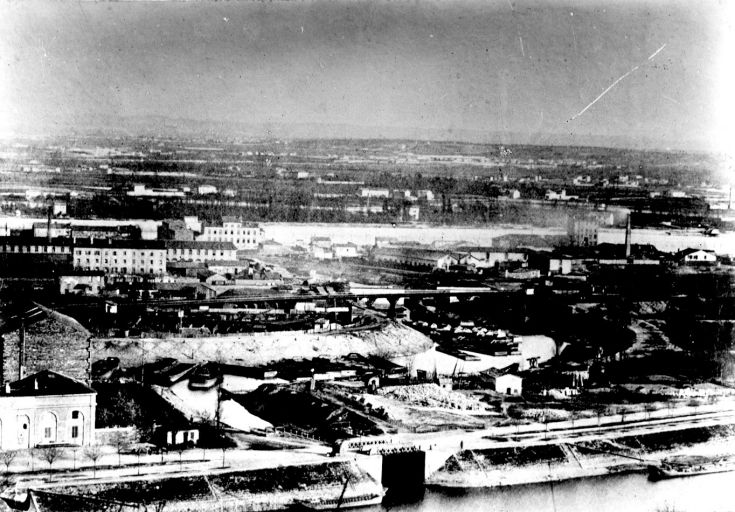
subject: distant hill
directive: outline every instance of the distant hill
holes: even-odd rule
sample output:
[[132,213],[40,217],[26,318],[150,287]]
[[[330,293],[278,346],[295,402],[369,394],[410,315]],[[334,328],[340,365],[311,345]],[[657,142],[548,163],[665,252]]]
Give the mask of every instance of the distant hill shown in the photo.
[[550,133],[488,132],[463,129],[459,130],[413,127],[364,126],[345,124],[299,123],[253,123],[222,120],[200,120],[153,115],[129,116],[82,115],[72,123],[60,120],[47,119],[42,126],[22,126],[19,135],[42,135],[57,136],[70,135],[191,137],[195,138],[208,137],[227,139],[240,138],[269,139],[273,138],[290,139],[394,139],[445,141],[518,145],[567,146],[582,146],[642,149],[710,150],[707,140],[693,140],[686,144],[674,143],[669,145],[650,138],[632,135],[610,136]]

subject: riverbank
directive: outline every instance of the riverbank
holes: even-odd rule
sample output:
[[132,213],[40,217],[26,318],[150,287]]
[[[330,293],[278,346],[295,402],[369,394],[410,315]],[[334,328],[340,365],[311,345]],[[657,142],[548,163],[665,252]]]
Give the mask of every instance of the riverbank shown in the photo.
[[39,511],[73,510],[77,512],[96,511],[103,505],[122,505],[122,510],[138,510],[140,506],[179,512],[231,511],[250,512],[288,509],[304,502],[325,501],[342,499],[349,503],[383,495],[383,487],[353,462],[325,462],[327,463],[279,467],[246,471],[240,470],[223,470],[196,475],[163,475],[144,478],[124,477],[113,481],[61,482],[33,487],[30,491]]
[[686,455],[700,455],[711,456],[735,453],[735,447],[732,443],[733,427],[707,427],[690,429],[671,433],[658,433],[639,435],[626,435],[602,441],[571,443],[545,443],[522,448],[505,448],[489,450],[464,450],[450,457],[445,465],[426,479],[426,485],[432,487],[462,488],[485,487],[502,487],[578,479],[625,473],[646,473],[648,464],[654,464],[665,458]]

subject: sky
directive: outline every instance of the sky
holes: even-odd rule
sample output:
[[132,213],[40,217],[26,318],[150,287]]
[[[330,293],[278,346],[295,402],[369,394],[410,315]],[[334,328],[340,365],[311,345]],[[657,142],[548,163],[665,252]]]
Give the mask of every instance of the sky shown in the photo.
[[[0,132],[11,133],[82,125],[92,117],[113,123],[122,118],[141,116],[281,126],[306,124],[316,137],[334,133],[336,126],[345,137],[360,136],[364,127],[385,128],[387,133],[411,135],[417,129],[542,141],[548,134],[643,141],[655,147],[691,147],[720,150],[730,145],[725,133],[733,118],[726,50],[733,12],[727,1],[705,0],[656,1],[536,0],[437,1],[151,2],[46,2],[0,2]],[[636,65],[591,107],[575,116]]]

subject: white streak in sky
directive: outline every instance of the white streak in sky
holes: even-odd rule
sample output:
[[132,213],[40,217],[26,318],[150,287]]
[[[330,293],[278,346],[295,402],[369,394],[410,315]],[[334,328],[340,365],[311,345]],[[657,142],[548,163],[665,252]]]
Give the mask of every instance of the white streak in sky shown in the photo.
[[636,66],[617,79],[590,103],[583,109],[569,120],[574,120],[585,112],[598,101],[604,96],[614,87],[621,81],[633,72],[637,70],[639,67],[637,64]]
[[[620,82],[632,73],[639,69],[639,65],[637,65],[617,79],[600,94],[590,103],[579,112],[568,120],[571,121],[579,117],[609,92],[613,88]],[[667,44],[664,44],[650,56],[647,60],[649,61],[653,59]]]
[[661,96],[665,99],[677,105],[681,105],[681,103],[675,99],[666,95],[662,94]]
[[665,48],[667,44],[665,43],[650,56],[649,56],[647,60],[651,60],[660,52]]
[[523,41],[522,36],[519,35],[520,46],[523,57],[525,57],[525,53]]

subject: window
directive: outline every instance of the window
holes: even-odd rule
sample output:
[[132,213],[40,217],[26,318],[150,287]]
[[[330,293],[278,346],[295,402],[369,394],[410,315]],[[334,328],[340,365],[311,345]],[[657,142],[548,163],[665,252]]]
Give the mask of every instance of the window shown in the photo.
[[52,430],[51,427],[45,427],[44,430],[44,438],[47,439],[51,438],[52,434]]
[[71,431],[71,436],[74,440],[75,439],[79,437],[79,427],[77,426],[72,426]]
[[80,412],[78,411],[73,411],[71,415],[71,418],[74,419],[79,419],[80,415]]

